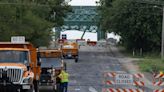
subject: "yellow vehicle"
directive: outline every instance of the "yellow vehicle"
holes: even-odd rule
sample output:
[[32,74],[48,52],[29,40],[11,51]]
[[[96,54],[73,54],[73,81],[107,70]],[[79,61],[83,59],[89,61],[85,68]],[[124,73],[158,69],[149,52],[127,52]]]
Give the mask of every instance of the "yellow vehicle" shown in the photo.
[[42,50],[44,49],[39,49],[38,52],[38,56],[42,63],[41,66],[41,70],[42,70],[41,74],[40,83],[39,82],[40,86],[52,86],[50,87],[54,89],[52,90],[59,92],[60,78],[59,80],[58,76],[63,68],[67,69],[66,68],[66,62],[65,64],[63,60],[62,51],[60,50],[54,50],[46,49]]
[[78,62],[78,49],[79,47],[77,43],[75,42],[65,42],[62,47],[63,57],[66,58],[71,59],[71,58],[75,59],[75,62]]
[[32,44],[27,42],[23,43],[2,42],[0,42],[0,43],[0,92],[35,92],[33,91],[37,92],[39,91],[38,86],[38,81],[40,77],[40,62],[37,61],[37,57],[36,48],[34,48]]

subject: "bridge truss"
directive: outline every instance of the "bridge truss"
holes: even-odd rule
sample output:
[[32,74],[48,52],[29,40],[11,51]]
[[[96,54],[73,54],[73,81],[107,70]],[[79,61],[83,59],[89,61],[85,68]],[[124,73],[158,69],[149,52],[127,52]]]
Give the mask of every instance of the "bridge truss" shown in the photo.
[[97,31],[98,35],[98,39],[104,39],[105,37],[105,32],[101,31],[99,26],[98,23],[100,18],[97,11],[97,6],[72,6],[72,10],[74,10],[66,15],[68,16],[64,19],[64,24],[60,29],[61,31],[72,30],[77,30],[82,31],[84,32],[81,38],[82,39],[86,31],[87,32],[92,32],[96,33]]

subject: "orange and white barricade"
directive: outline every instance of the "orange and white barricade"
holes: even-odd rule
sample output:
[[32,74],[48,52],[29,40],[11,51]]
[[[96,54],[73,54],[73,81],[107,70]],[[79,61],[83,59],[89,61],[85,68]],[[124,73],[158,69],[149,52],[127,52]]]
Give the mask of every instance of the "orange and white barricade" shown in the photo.
[[144,92],[144,90],[140,89],[127,89],[115,88],[105,88],[107,89],[102,89],[102,92]]
[[160,89],[156,89],[152,92],[164,92],[164,74],[163,73],[161,74],[157,74],[153,75],[154,79],[153,82],[153,86],[160,87],[162,88]]
[[[117,75],[117,77],[122,74],[120,73],[121,74],[114,72],[106,72],[105,74],[104,72],[105,81],[104,79],[103,84],[110,86],[109,88],[104,88],[103,87],[102,92],[144,92],[144,88],[145,84],[144,81],[143,81],[140,79],[144,78],[144,74],[141,73],[131,74],[122,73],[123,75],[127,75],[131,76],[132,81],[130,81],[132,82],[128,84],[128,82],[125,87],[126,88],[117,88],[117,82],[115,81],[118,81],[116,77]],[[127,88],[126,89],[127,85],[132,86],[136,87],[134,88]]]
[[87,41],[87,45],[90,46],[96,46],[97,42],[95,41]]

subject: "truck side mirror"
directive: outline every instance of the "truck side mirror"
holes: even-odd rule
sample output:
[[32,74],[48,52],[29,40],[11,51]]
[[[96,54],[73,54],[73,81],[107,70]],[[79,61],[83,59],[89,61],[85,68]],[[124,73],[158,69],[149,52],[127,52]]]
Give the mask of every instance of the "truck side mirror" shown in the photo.
[[41,59],[39,59],[37,63],[38,66],[41,66]]
[[41,66],[41,64],[40,53],[37,53],[37,65],[40,66]]
[[27,69],[28,71],[32,69],[31,68],[28,64]]

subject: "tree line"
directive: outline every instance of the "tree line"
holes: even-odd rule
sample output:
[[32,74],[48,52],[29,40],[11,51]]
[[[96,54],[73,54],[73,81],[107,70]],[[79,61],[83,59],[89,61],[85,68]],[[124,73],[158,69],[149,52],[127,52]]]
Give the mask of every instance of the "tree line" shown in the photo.
[[71,9],[69,5],[63,0],[0,0],[0,41],[10,41],[10,37],[13,36],[20,36],[18,35],[25,36],[26,38],[26,40],[31,42],[36,46],[49,45],[49,43],[52,39],[51,35],[53,34],[52,29],[54,27],[58,27],[64,24],[64,17],[65,17],[67,12],[71,11]]
[[[158,5],[151,3],[153,4],[138,2],[141,0],[100,0],[100,1],[99,13],[101,17],[100,22],[102,29],[103,30],[111,32],[115,32],[117,34],[121,36],[121,44],[129,50],[131,51],[134,50],[141,50],[141,49],[145,52],[152,52],[150,51],[160,52],[161,48],[161,42],[162,22],[162,6]],[[158,1],[163,1],[164,0],[160,0]],[[161,3],[162,4],[164,2],[161,2]]]

